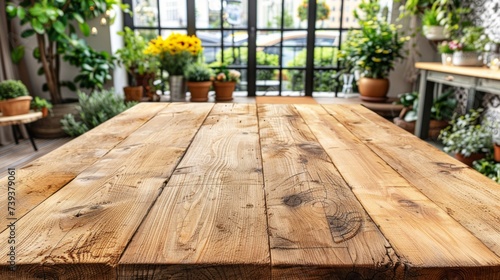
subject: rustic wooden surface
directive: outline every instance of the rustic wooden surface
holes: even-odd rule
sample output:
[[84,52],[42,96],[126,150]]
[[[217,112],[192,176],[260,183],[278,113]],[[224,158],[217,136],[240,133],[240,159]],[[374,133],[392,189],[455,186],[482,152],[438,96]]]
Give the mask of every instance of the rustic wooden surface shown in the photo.
[[443,65],[442,63],[434,62],[418,62],[414,65],[417,69],[428,70],[447,73],[474,77],[483,78],[487,79],[500,80],[500,71],[490,69],[486,67],[469,67],[463,66]]
[[30,123],[42,118],[42,112],[38,112],[30,111],[29,113],[20,115],[10,116],[3,116],[1,112],[0,113],[0,126],[4,126],[22,124]]
[[[300,105],[208,103],[141,103],[71,142],[16,171],[16,230],[4,229],[0,234],[0,279],[372,279],[500,279],[500,189],[499,185],[382,118],[360,105]],[[0,216],[8,226],[7,192],[0,193]],[[9,270],[8,256],[11,239],[15,239],[16,271]],[[3,177],[0,184],[6,186],[9,178]]]

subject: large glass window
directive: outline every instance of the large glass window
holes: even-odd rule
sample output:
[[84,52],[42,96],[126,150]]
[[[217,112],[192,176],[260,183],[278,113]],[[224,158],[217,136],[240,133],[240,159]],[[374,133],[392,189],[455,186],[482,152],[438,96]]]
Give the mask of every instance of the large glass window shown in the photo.
[[[184,0],[124,0],[133,7],[134,14],[132,18],[126,16],[126,25],[139,32],[149,40],[159,34],[166,36],[172,32],[195,34],[201,39],[204,50],[204,61],[214,66],[222,62],[232,69],[236,69],[242,72],[242,80],[237,90],[246,91],[251,95],[332,95],[339,89],[335,75],[340,69],[337,59],[338,50],[348,28],[357,28],[357,23],[352,20],[351,12],[362,0]],[[316,9],[315,17],[310,18],[309,7]]]

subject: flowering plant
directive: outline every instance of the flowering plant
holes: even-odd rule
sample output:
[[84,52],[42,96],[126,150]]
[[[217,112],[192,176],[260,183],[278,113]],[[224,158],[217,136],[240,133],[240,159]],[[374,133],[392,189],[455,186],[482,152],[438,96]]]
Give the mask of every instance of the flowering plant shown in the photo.
[[166,38],[165,38],[160,35],[156,38],[151,40],[143,53],[148,54],[158,57],[162,69],[167,71],[171,75],[183,75],[186,66],[194,61],[202,51],[201,40],[193,35],[188,35],[173,33]]
[[216,73],[215,80],[219,82],[234,82],[238,83],[240,80],[241,74],[239,71],[233,70],[234,69],[229,70],[225,67],[221,67]]
[[358,30],[350,30],[347,39],[343,44],[339,54],[339,58],[349,70],[353,70],[360,69],[364,77],[377,79],[382,78],[387,78],[390,72],[394,67],[395,60],[404,58],[403,49],[405,42],[411,38],[399,36],[399,29],[403,27],[388,23],[380,14],[380,5],[377,0],[368,2],[363,0],[359,6],[359,9],[354,11],[354,16],[358,21],[361,28]]
[[458,40],[453,40],[449,42],[448,41],[449,50],[450,48],[451,52],[460,51],[475,51],[475,48],[461,42],[456,41]]

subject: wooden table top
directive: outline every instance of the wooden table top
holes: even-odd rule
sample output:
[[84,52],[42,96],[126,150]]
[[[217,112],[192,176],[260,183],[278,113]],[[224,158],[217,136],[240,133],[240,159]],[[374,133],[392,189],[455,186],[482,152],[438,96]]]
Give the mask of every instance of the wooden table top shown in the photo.
[[[15,170],[13,177],[0,179],[2,187],[15,182],[15,193],[8,193],[6,186],[0,194],[0,217],[6,227],[0,235],[0,279],[266,279],[500,279],[500,186],[482,175],[360,105],[299,105],[208,103],[141,103],[127,111],[26,166]],[[13,201],[12,209],[8,208],[8,201]]]
[[0,113],[0,126],[23,124],[30,123],[42,118],[42,112],[40,112],[30,111],[29,113],[20,115],[10,116],[3,116],[1,112]]
[[444,65],[438,62],[418,62],[414,65],[417,69],[428,70],[446,73],[461,75],[470,76],[480,78],[490,79],[495,80],[500,80],[500,70],[493,70],[486,67],[461,66],[448,65]]

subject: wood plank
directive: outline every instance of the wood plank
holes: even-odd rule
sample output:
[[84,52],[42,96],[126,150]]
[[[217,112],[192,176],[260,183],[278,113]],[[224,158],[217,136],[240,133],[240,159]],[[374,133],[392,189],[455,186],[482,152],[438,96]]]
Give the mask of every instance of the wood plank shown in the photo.
[[[163,111],[143,125],[103,157],[81,173],[70,183],[28,213],[16,223],[16,252],[18,268],[17,273],[33,278],[39,275],[50,275],[58,279],[66,279],[66,275],[60,274],[67,271],[79,273],[87,278],[104,279],[116,278],[116,265],[127,244],[161,191],[165,182],[170,176],[203,121],[208,114],[213,104],[198,105],[195,109],[188,104],[172,104]],[[0,247],[1,279],[12,275],[7,269],[7,247]],[[0,240],[7,240],[9,233],[5,231],[0,235]]]
[[[167,106],[163,104],[143,105],[139,104],[79,137],[65,144],[59,148],[33,161],[27,165],[16,169],[16,218],[20,218],[25,214],[76,177],[80,173],[98,160],[124,139],[150,119],[158,112]],[[0,219],[4,220],[8,218],[7,203],[0,203]],[[7,192],[0,192],[0,201],[7,201]],[[7,186],[7,176],[0,179],[0,185]],[[2,176],[7,174],[2,171]]]
[[[300,113],[304,118],[356,196],[372,219],[379,227],[394,248],[397,255],[404,258],[405,276],[420,278],[421,273],[432,273],[434,267],[443,267],[442,273],[453,273],[453,271],[466,271],[470,267],[479,266],[482,273],[474,275],[475,279],[493,279],[500,277],[499,271],[500,259],[479,240],[466,229],[419,191],[382,159],[375,154],[363,141],[372,141],[380,137],[380,132],[372,127],[369,135],[353,135],[344,124],[335,118],[342,114],[348,114],[358,110],[368,110],[360,106],[354,106],[349,110],[345,110],[332,116],[320,108],[304,105],[296,105]],[[338,109],[334,106],[323,106],[333,112]],[[350,108],[342,105],[338,108]],[[439,274],[431,277],[442,277]]]
[[259,139],[255,104],[217,104],[200,129],[189,149],[162,193],[127,248],[120,261],[118,269],[120,278],[165,279],[270,279],[269,258],[264,196],[262,181]]
[[473,77],[484,78],[489,79],[500,80],[500,72],[488,68],[482,67],[467,67],[461,66],[443,65],[442,63],[432,62],[417,62],[414,66],[418,69],[428,70],[447,73],[454,74],[464,75]]
[[197,136],[183,160],[179,165],[169,182],[169,186],[204,185],[262,185],[262,174],[259,161],[261,157],[258,147],[258,128],[256,122],[256,109],[255,104],[226,104],[222,103],[215,106],[199,131]]
[[[500,257],[500,229],[498,225],[500,218],[500,189],[499,185],[472,169],[434,147],[366,110],[355,109],[351,107],[325,107],[347,127],[361,137],[366,144],[378,155],[424,194],[477,237]],[[377,130],[377,137],[372,137],[372,131]],[[352,111],[346,115],[346,111]]]
[[398,259],[393,253],[390,245],[367,215],[317,140],[293,106],[289,105],[276,106],[259,105],[259,122],[263,159],[273,275],[277,279],[294,279],[298,278],[317,279],[331,278],[338,279],[347,278],[351,275],[357,275],[362,278],[383,277],[396,277],[403,274],[397,267]]

